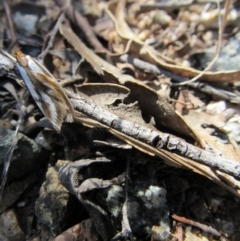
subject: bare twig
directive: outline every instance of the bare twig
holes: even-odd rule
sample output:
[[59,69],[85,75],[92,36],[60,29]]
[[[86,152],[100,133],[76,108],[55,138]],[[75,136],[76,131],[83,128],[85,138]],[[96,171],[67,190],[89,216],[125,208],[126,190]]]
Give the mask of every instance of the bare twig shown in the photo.
[[65,14],[61,13],[57,20],[57,21],[54,27],[50,33],[49,32],[47,36],[46,36],[45,40],[46,42],[49,37],[49,40],[47,46],[39,56],[39,58],[45,59],[44,58],[47,53],[48,53],[49,49],[53,47],[53,43],[58,30],[59,30],[59,26],[63,19],[64,19],[64,15]]
[[224,30],[226,25],[226,21],[230,6],[231,0],[226,0],[224,10],[225,8],[224,18],[223,16],[223,21],[221,21],[220,10],[220,6],[219,1],[217,1],[218,11],[219,12],[218,17],[218,41],[216,49],[213,57],[211,61],[205,69],[196,76],[193,78],[184,82],[181,82],[180,85],[183,85],[194,82],[195,81],[202,77],[207,71],[211,69],[217,59],[218,58],[222,43],[222,38]]
[[[120,61],[132,64],[132,65],[141,70],[145,72],[150,73],[157,75],[159,75],[163,74],[168,77],[179,82],[187,81],[187,78],[184,77],[180,75],[176,74],[157,66],[139,59],[135,58],[132,57],[126,54],[123,55],[119,57]],[[213,87],[207,84],[199,82],[196,82],[192,83],[188,83],[187,85],[193,88],[198,89],[203,92],[212,96],[219,99],[227,100],[232,103],[240,104],[240,96],[234,93],[224,90],[216,88]],[[172,85],[179,85],[179,83],[175,84]]]
[[176,236],[178,240],[179,241],[183,241],[183,235],[184,237],[183,232],[183,228],[181,223],[178,223],[176,227],[175,237]]
[[15,29],[12,19],[12,15],[11,10],[8,4],[7,0],[2,0],[3,5],[5,10],[8,22],[10,30],[11,40],[11,42],[10,51],[17,42],[17,39],[15,31]]
[[128,152],[127,165],[126,171],[125,188],[125,200],[122,209],[122,231],[113,237],[111,241],[120,240],[124,239],[125,240],[130,239],[131,241],[133,240],[133,236],[129,221],[128,216],[127,204],[128,202],[128,187],[130,168],[130,163],[129,154]]
[[151,4],[152,3],[146,4],[141,4],[140,7],[138,14],[158,9],[165,10],[171,10],[178,9],[182,7],[187,7],[195,3],[201,4],[212,3],[222,2],[224,0],[187,0],[183,1],[171,0],[173,1],[168,1],[155,3]]
[[[94,32],[87,19],[78,12],[79,11],[74,10],[73,6],[71,5],[70,5],[66,8],[65,12],[66,16],[70,19],[72,23],[76,24],[82,31],[85,35],[90,44],[94,47],[95,51],[100,52],[105,52],[107,51],[103,46],[98,40],[94,33]],[[66,0],[55,0],[56,4],[60,7],[64,7],[66,4]]]
[[178,1],[176,1],[172,0],[174,1],[169,1],[156,3],[152,4],[141,4],[140,7],[140,12],[142,13],[157,9],[166,10],[178,9],[182,7],[187,7],[191,5],[194,1],[195,0]]
[[201,229],[205,232],[210,233],[216,236],[220,236],[220,233],[215,229],[211,227],[192,220],[188,219],[184,217],[182,217],[178,216],[174,214],[173,213],[172,218],[180,222],[191,225],[197,227]]
[[221,89],[215,88],[209,85],[199,82],[196,82],[187,84],[189,86],[199,90],[203,92],[204,93],[208,94],[218,99],[225,100],[227,100],[232,103],[239,104],[240,104],[240,97],[239,95],[232,92]]
[[204,150],[194,146],[188,143],[182,139],[170,134],[154,130],[144,126],[141,126],[137,124],[122,118],[98,106],[92,101],[81,96],[68,91],[66,91],[71,98],[70,100],[75,108],[77,110],[91,118],[103,124],[108,128],[111,128],[127,135],[155,148],[159,150],[164,149],[182,156],[215,169],[221,170],[223,172],[234,176],[238,178],[240,177],[240,165],[238,162],[224,158],[213,153]]

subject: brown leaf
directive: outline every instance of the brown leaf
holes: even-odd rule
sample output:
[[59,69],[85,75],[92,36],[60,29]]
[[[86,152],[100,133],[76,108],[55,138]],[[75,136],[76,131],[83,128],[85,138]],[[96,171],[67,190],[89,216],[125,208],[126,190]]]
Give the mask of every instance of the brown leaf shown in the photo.
[[[177,166],[177,167],[188,168],[194,171],[206,176],[210,179],[222,186],[236,195],[239,196],[238,192],[233,188],[229,187],[220,180],[215,173],[211,168],[193,161],[184,157],[170,152],[161,148],[157,148],[150,144],[151,142],[150,140],[146,140],[144,136],[151,139],[150,136],[154,133],[157,135],[161,135],[161,140],[165,139],[164,135],[169,135],[155,131],[151,129],[138,126],[135,131],[131,129],[127,129],[127,122],[133,129],[133,126],[137,125],[130,121],[123,119],[100,107],[98,107],[90,100],[85,99],[79,95],[74,95],[77,100],[71,100],[75,107],[80,110],[87,115],[96,120],[103,123],[102,126],[111,133],[135,147],[141,151],[150,155],[156,155],[163,159],[167,164]],[[214,158],[219,160],[222,158],[221,155],[209,152],[204,154],[204,152],[199,149],[195,148],[197,152],[202,152],[197,155],[203,158],[211,159]],[[172,142],[181,142],[181,140],[175,138]],[[120,131],[120,126],[124,127],[124,131],[121,129]],[[194,147],[189,147],[187,153],[189,153],[190,149]],[[112,122],[116,123],[113,125],[116,127],[112,127]],[[221,165],[225,165],[221,160]],[[223,161],[229,164],[229,161]],[[187,145],[185,144],[182,141],[182,145]],[[192,154],[189,158],[193,158]],[[174,152],[173,148],[170,150]],[[138,134],[135,133],[137,130]],[[167,140],[170,142],[170,139]],[[231,185],[232,187],[235,185]]]
[[[134,54],[140,56],[144,60],[151,63],[163,68],[169,70],[174,73],[186,77],[192,78],[196,76],[202,72],[189,67],[177,65],[173,61],[162,55],[158,52],[152,47],[146,44],[139,39],[133,32],[125,21],[125,1],[116,1],[114,0],[109,2],[106,8],[106,12],[113,21],[115,25],[115,28],[118,34],[123,40],[127,41],[131,40],[132,42],[131,51],[134,51]],[[200,79],[207,81],[216,81],[233,83],[239,80],[240,70],[234,70],[232,71],[206,72]]]
[[99,241],[100,239],[97,233],[96,232],[91,220],[89,219],[88,219],[78,224],[77,224],[74,226],[65,231],[61,234],[56,237],[53,241],[72,241],[72,240],[76,241],[80,241],[84,240],[89,241]]
[[91,50],[87,48],[75,34],[72,30],[68,28],[61,24],[61,31],[63,35],[73,46],[94,68],[99,74],[102,74],[102,76],[106,82],[119,83],[124,85],[131,90],[131,97],[133,102],[138,101],[140,105],[142,111],[146,114],[155,117],[156,124],[161,124],[173,130],[183,134],[191,137],[198,141],[195,134],[186,124],[179,114],[177,114],[171,104],[169,104],[167,98],[160,97],[157,92],[153,90],[139,80],[135,79],[131,76],[122,74],[120,70],[106,61],[102,59],[98,56]]

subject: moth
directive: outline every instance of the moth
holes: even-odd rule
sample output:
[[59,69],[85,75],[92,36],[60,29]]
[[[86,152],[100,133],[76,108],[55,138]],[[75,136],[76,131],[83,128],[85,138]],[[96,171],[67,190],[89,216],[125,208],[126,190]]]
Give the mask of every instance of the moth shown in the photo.
[[58,82],[48,70],[41,64],[33,58],[31,56],[23,54],[20,50],[15,50],[15,54],[17,61],[16,66],[24,82],[32,97],[45,117],[48,119],[56,131],[60,132],[61,128],[63,122],[73,122],[73,116],[74,110],[67,96],[61,86]]

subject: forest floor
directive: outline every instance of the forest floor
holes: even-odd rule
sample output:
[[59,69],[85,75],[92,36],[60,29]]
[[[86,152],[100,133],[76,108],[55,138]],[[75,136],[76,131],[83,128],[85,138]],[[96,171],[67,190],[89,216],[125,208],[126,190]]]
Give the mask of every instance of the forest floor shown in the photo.
[[4,0],[0,10],[0,168],[2,172],[0,195],[0,241],[42,240],[67,241],[74,240],[103,241],[114,240],[189,241],[240,241],[240,66],[240,1],[193,0],[169,1],[145,0],[128,0],[116,1],[92,0],[70,1],[64,0],[10,1]]

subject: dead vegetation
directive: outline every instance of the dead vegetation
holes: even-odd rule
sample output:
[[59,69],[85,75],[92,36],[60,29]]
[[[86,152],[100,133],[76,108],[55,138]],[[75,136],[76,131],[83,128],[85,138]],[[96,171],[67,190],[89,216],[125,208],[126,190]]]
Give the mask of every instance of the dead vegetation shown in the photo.
[[238,1],[194,0],[174,1],[133,0],[111,1],[93,0],[89,1],[41,0],[33,2],[2,0],[0,31],[0,82],[1,124],[0,163],[2,171],[0,215],[0,240],[136,240],[186,240],[240,240],[240,203],[240,150],[239,79],[240,14]]

